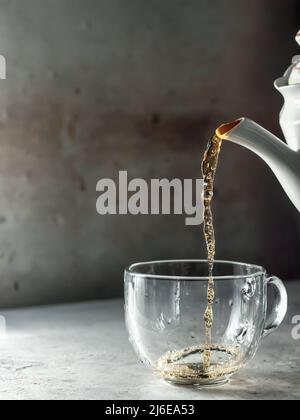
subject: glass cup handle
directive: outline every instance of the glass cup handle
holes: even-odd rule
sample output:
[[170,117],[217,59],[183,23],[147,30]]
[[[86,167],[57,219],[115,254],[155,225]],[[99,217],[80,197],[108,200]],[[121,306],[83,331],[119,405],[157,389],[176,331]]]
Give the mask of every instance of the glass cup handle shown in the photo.
[[267,337],[268,335],[279,327],[284,319],[287,312],[288,302],[288,298],[286,289],[282,281],[278,277],[272,276],[267,279],[267,286],[273,286],[275,293],[275,305],[266,323],[263,334],[263,337]]

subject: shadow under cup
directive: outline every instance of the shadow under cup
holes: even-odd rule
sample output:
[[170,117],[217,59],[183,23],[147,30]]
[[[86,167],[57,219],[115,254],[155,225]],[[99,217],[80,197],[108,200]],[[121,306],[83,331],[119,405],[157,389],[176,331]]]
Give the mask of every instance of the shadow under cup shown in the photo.
[[[203,357],[206,336],[204,316],[207,305],[208,267],[207,261],[193,260],[181,261],[163,261],[135,264],[125,271],[125,301],[126,323],[131,342],[140,360],[151,368],[161,377],[168,381],[179,384],[213,385],[226,383],[231,376],[237,372],[254,357],[262,338],[278,327],[284,319],[287,309],[287,294],[283,283],[276,277],[268,277],[265,270],[261,267],[247,264],[220,261],[216,261],[214,266],[215,298],[213,310],[214,316],[212,331],[211,363],[209,368],[204,368]],[[273,286],[275,301],[272,308],[267,309],[267,286]]]

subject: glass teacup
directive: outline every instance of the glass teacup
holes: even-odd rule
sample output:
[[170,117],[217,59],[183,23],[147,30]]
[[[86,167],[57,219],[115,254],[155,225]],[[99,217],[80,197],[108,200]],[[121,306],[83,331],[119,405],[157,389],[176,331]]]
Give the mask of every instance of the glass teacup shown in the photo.
[[[206,341],[204,315],[207,304],[208,267],[207,261],[193,260],[175,260],[134,264],[125,271],[125,301],[126,323],[131,342],[140,360],[155,371],[162,378],[173,383],[195,385],[213,385],[226,383],[229,378],[245,366],[255,355],[262,339],[277,328],[284,319],[287,309],[287,294],[283,283],[276,277],[269,277],[264,268],[258,266],[234,262],[216,261],[214,268],[215,291],[214,316],[212,331],[212,343],[210,347],[211,361],[209,368],[204,368],[203,357]],[[267,310],[268,286],[274,289],[275,302],[272,309]]]

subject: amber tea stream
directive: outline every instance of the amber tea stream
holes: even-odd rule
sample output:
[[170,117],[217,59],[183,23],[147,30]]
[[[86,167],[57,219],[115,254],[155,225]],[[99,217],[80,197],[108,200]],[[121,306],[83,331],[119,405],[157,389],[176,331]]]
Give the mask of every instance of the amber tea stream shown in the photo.
[[213,322],[213,309],[215,294],[213,274],[214,262],[216,251],[215,234],[214,230],[213,217],[211,205],[214,192],[214,184],[215,176],[218,164],[219,155],[221,150],[222,142],[221,138],[216,133],[210,140],[207,147],[202,164],[202,169],[204,181],[204,234],[207,248],[208,260],[208,268],[209,278],[207,294],[207,307],[204,315],[205,327],[205,346],[203,354],[203,368],[205,372],[209,369],[211,362],[212,330]]
[[[240,368],[240,364],[233,365],[231,361],[240,359],[240,351],[236,348],[227,348],[219,344],[212,342],[212,332],[214,320],[215,287],[214,280],[214,264],[216,252],[216,243],[213,219],[212,204],[214,193],[214,183],[220,154],[222,145],[222,136],[217,131],[209,141],[203,157],[202,166],[202,173],[204,181],[204,234],[207,250],[208,271],[207,300],[207,304],[205,312],[203,316],[205,328],[205,342],[199,345],[179,350],[170,351],[161,357],[158,362],[158,373],[165,379],[179,382],[189,380],[192,382],[200,379],[204,380],[217,379],[227,375],[231,375]],[[202,358],[202,362],[187,363],[186,360],[193,355]],[[218,355],[218,360],[223,359],[223,362],[217,363],[213,359],[213,355]]]

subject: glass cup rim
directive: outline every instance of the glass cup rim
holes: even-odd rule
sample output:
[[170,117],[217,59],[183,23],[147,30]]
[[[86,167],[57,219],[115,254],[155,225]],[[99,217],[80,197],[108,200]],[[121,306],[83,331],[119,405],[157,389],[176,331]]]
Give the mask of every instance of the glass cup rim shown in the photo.
[[[208,263],[208,261],[203,259],[175,259],[173,260],[158,260],[142,262],[136,263],[131,265],[125,269],[125,273],[136,277],[154,279],[158,280],[185,281],[207,281],[211,278],[208,276],[192,276],[168,275],[150,274],[135,272],[133,270],[138,267],[156,264],[167,263]],[[229,280],[239,280],[248,279],[252,277],[264,276],[267,275],[266,269],[261,266],[247,263],[236,262],[227,260],[215,260],[215,264],[225,264],[243,267],[246,267],[254,269],[253,273],[249,274],[235,275],[217,276],[213,276],[214,281]]]

